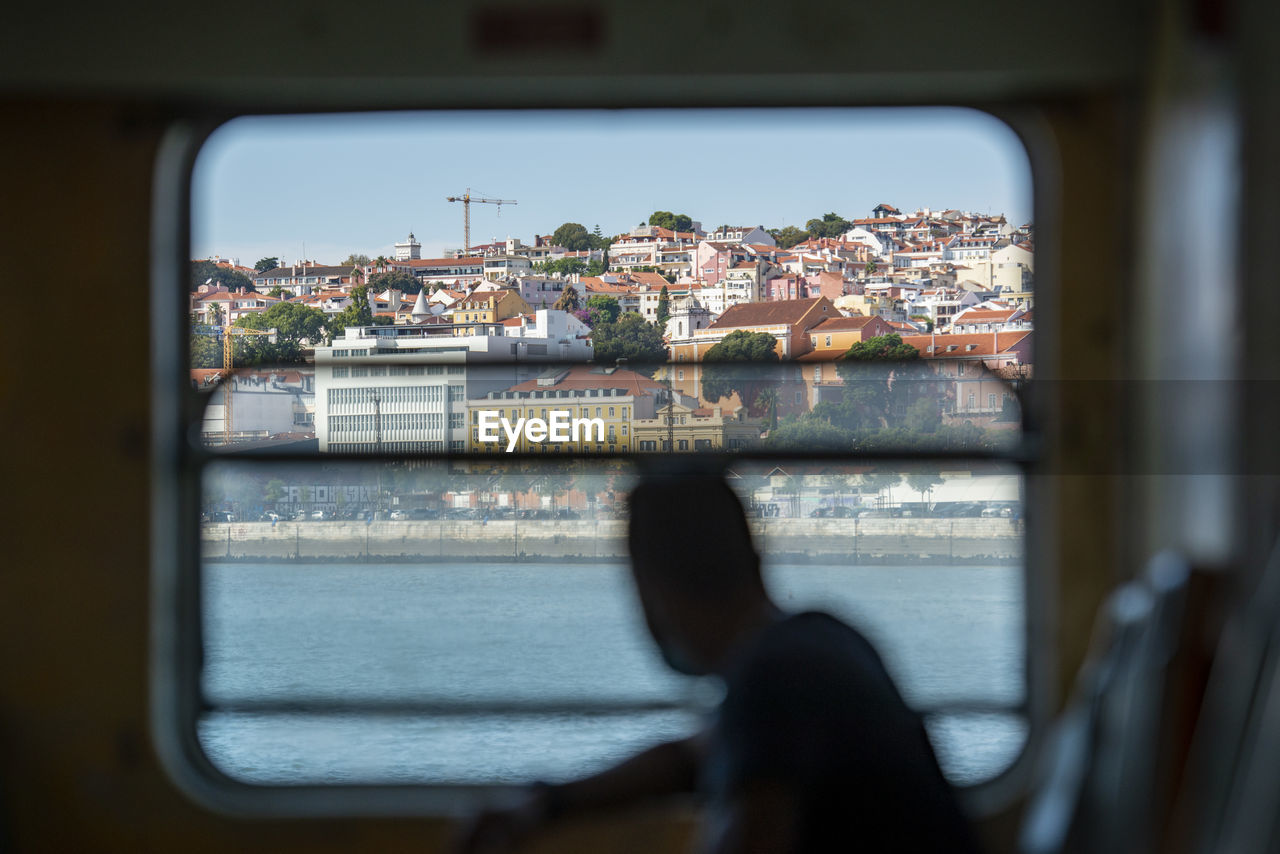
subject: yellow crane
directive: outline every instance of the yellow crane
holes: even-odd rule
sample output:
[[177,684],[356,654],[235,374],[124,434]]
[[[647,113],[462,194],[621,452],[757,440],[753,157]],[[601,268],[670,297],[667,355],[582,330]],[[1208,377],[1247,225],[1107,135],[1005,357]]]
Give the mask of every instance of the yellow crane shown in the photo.
[[446,198],[447,202],[462,202],[464,207],[464,256],[469,255],[470,243],[470,236],[469,213],[471,203],[491,203],[499,206],[498,211],[500,217],[500,207],[504,204],[519,204],[514,200],[508,200],[471,197],[470,188],[467,188],[466,192],[460,196],[451,196]]
[[232,405],[232,385],[230,381],[233,370],[233,338],[237,336],[255,335],[260,336],[270,336],[273,343],[278,332],[276,328],[264,331],[232,326],[229,321],[219,325],[203,325],[194,327],[192,331],[198,334],[222,336],[223,363],[219,379],[222,385],[224,399],[223,428],[223,445],[231,445]]
[[233,369],[233,340],[234,336],[267,335],[273,343],[278,330],[274,328],[265,331],[248,329],[241,327],[232,327],[229,321],[222,326],[223,344],[223,370],[221,374],[224,400],[223,422],[224,420],[223,441],[224,446],[231,444],[232,410],[232,402],[233,398],[231,376]]

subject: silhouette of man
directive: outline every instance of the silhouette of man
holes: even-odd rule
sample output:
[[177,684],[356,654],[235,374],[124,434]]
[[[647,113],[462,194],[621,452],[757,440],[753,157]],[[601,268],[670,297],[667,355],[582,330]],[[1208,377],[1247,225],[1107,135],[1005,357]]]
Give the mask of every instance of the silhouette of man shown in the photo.
[[861,634],[827,614],[782,612],[767,594],[741,504],[721,477],[647,478],[632,493],[629,539],[633,574],[647,626],[667,663],[682,674],[720,676],[726,696],[704,730],[684,740],[657,745],[598,775],[562,784],[534,783],[523,802],[510,810],[484,812],[472,825],[464,846],[468,851],[503,850],[542,825],[561,816],[683,791],[700,792],[707,800],[701,847],[710,852],[768,851],[968,852],[977,850],[972,832],[938,766],[920,718],[906,706],[873,648]]

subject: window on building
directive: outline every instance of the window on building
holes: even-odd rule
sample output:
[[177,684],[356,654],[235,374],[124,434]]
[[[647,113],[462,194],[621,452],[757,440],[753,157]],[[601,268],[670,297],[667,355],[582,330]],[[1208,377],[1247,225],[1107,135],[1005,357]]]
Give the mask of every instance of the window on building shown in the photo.
[[[176,680],[197,693],[181,706],[196,710],[187,739],[198,739],[213,765],[256,798],[275,787],[333,783],[502,783],[580,773],[602,757],[685,727],[699,711],[680,704],[686,690],[655,661],[630,602],[614,534],[578,543],[573,525],[539,527],[549,521],[462,514],[535,496],[541,509],[566,508],[594,478],[608,482],[618,508],[624,506],[631,471],[627,459],[567,473],[561,467],[584,463],[547,441],[517,466],[504,458],[505,443],[483,447],[484,466],[418,456],[396,461],[340,454],[464,454],[466,443],[440,430],[466,428],[466,414],[447,404],[489,393],[490,385],[471,385],[470,365],[393,365],[383,376],[450,375],[432,385],[356,383],[387,357],[375,353],[339,387],[324,388],[324,370],[316,374],[316,439],[328,456],[263,463],[233,447],[185,456],[186,471],[199,480],[201,504],[264,505],[273,479],[294,495],[305,486],[344,490],[342,504],[377,513],[422,501],[441,511],[461,511],[435,539],[414,535],[383,515],[373,524],[298,522],[291,537],[243,522],[224,552],[219,529],[192,543],[203,622],[187,661],[203,663],[193,679]],[[1025,738],[1020,539],[934,537],[938,509],[959,511],[969,490],[1016,504],[1021,493],[1019,468],[955,460],[952,454],[931,490],[914,488],[930,475],[913,456],[899,470],[825,460],[818,475],[807,469],[766,478],[757,460],[732,461],[733,481],[765,534],[765,559],[788,600],[830,607],[883,633],[886,659],[906,676],[904,694],[926,714],[949,774],[965,783],[987,778],[1007,765]],[[569,595],[599,596],[573,611],[590,616],[589,635],[601,654],[572,667],[584,679],[559,681],[542,665],[559,650],[580,647],[581,628],[546,619],[547,605]],[[837,506],[861,513],[859,541],[832,545],[805,540],[802,521]],[[976,590],[975,606],[947,633],[921,638],[919,614],[943,617]],[[902,585],[918,577],[926,553],[956,587],[923,582],[904,596]],[[556,756],[529,762],[516,742],[533,737],[557,746]],[[865,549],[891,542],[912,565],[908,574]],[[795,555],[826,548],[842,572],[796,560]],[[539,562],[567,555],[610,555],[602,566]],[[640,451],[672,450],[667,438],[636,439]],[[682,438],[676,450],[711,450],[712,440]],[[783,367],[777,377],[803,382],[803,366]],[[748,440],[725,438],[730,447],[760,448],[758,432]],[[893,421],[905,408],[895,401],[883,416]],[[794,404],[803,417],[804,390],[794,389]],[[274,586],[286,591],[274,606],[267,600]],[[579,447],[604,451],[594,435]],[[378,395],[382,421],[375,424],[373,394]],[[969,566],[996,553],[1002,562]],[[617,451],[616,435],[610,428],[608,451]],[[383,714],[417,705],[411,715]],[[250,554],[272,559],[251,567]]]

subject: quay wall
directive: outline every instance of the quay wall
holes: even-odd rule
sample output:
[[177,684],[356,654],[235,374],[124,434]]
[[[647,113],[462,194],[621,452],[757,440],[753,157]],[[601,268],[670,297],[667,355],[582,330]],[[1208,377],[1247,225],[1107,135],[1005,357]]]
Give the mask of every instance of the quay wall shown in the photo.
[[[214,523],[201,528],[201,557],[211,560],[294,560],[447,561],[566,560],[586,562],[620,560],[627,558],[625,521],[504,520],[483,522],[468,521],[334,521]],[[833,563],[919,562],[968,563],[1021,561],[1023,553],[1023,522],[1009,519],[774,519],[750,521],[757,548],[773,559]]]

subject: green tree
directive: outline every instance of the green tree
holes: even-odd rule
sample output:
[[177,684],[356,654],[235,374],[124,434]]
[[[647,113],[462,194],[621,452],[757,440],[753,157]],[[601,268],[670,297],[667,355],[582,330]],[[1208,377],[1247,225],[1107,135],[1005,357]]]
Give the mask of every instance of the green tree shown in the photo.
[[904,479],[907,485],[913,490],[920,494],[922,504],[927,504],[927,499],[926,494],[931,491],[934,486],[942,484],[943,480],[938,473],[915,473],[907,475]]
[[621,311],[617,298],[598,294],[587,298],[586,308],[593,318],[591,324],[593,328],[603,323],[616,323]]
[[607,249],[611,242],[602,232],[599,224],[595,224],[591,234],[593,249]]
[[648,225],[665,228],[679,232],[691,231],[693,222],[690,216],[683,214],[675,214],[669,211],[655,211],[648,219]]
[[778,229],[770,229],[769,232],[774,238],[779,248],[788,249],[803,241],[808,239],[810,236],[808,232],[791,225]]
[[268,291],[267,295],[273,297],[282,298],[284,294],[283,288],[279,286],[276,286]]
[[254,268],[257,273],[263,273],[279,266],[279,260],[277,256],[272,256],[259,259],[255,264]]
[[931,395],[921,395],[907,407],[905,425],[909,431],[920,434],[932,434],[936,432],[941,423],[940,405],[938,399]]
[[581,223],[565,222],[552,233],[552,241],[554,245],[562,246],[571,251],[584,251],[592,248],[592,236]]
[[372,293],[381,293],[389,289],[395,289],[407,294],[416,294],[421,290],[422,286],[421,282],[411,274],[402,270],[376,273],[370,277],[366,284]]
[[852,431],[832,424],[826,420],[815,416],[810,412],[799,416],[793,415],[787,416],[776,429],[771,430],[766,444],[770,447],[783,450],[847,450],[851,448],[854,436]]
[[[775,337],[767,333],[735,330],[707,351],[703,356],[702,383],[702,395],[707,400],[716,401],[738,392],[743,404],[751,407],[770,378],[758,365],[778,362]],[[746,366],[740,363],[755,363]]]
[[838,404],[823,405],[820,413],[835,423],[855,429],[889,427],[893,414],[906,404],[922,376],[918,350],[902,342],[899,335],[892,333],[856,343],[839,358],[836,369],[844,385],[843,400]]
[[878,268],[876,261],[872,259],[867,261],[864,268],[864,271],[867,276],[873,275],[877,272]]
[[365,267],[372,261],[368,255],[360,253],[352,253],[340,262],[338,266],[345,267]]
[[664,328],[670,316],[670,299],[667,286],[665,285],[661,288],[659,296],[655,322],[660,328]]
[[754,407],[757,411],[769,413],[769,427],[771,431],[776,429],[778,425],[777,418],[777,408],[779,401],[779,394],[776,386],[767,386],[758,393],[754,402]]
[[811,236],[816,237],[836,238],[848,231],[852,226],[851,222],[832,212],[824,214],[821,219],[811,219],[806,224],[806,229]]
[[192,333],[190,337],[190,367],[194,369],[209,369],[222,367],[223,355],[220,339],[214,335]]
[[269,504],[274,504],[280,501],[284,497],[286,489],[285,483],[276,477],[267,482],[264,492],[264,499]]
[[860,485],[864,492],[869,491],[878,498],[881,493],[890,490],[902,481],[902,474],[894,472],[889,473],[869,473],[860,475]]
[[898,333],[891,333],[855,343],[841,358],[842,363],[855,362],[901,362],[914,361],[919,358],[919,352],[910,345],[903,343]]
[[239,318],[234,325],[241,328],[260,330],[277,329],[276,341],[272,343],[264,336],[238,336],[234,345],[238,356],[242,357],[245,364],[280,363],[295,363],[303,361],[303,350],[321,341],[324,331],[326,318],[321,310],[299,303],[281,302],[261,313]]
[[541,494],[550,496],[552,510],[557,509],[558,503],[557,499],[572,488],[575,479],[570,463],[551,463],[540,467],[542,474],[534,483],[535,490]]
[[572,312],[578,310],[581,306],[580,299],[577,291],[571,286],[566,286],[561,295],[553,305],[553,309]]
[[613,323],[605,323],[593,328],[592,338],[595,361],[602,364],[612,364],[621,358],[633,364],[629,367],[652,376],[659,363],[664,363],[667,358],[667,348],[657,327],[644,321],[638,313],[625,312]]
[[606,263],[602,261],[592,260],[587,263],[586,269],[582,275],[595,277],[603,274],[607,269]]
[[544,262],[537,266],[538,271],[548,275],[558,273],[565,277],[576,274],[580,275],[586,272],[588,265],[580,259],[567,257]]
[[233,291],[243,288],[247,291],[255,291],[253,280],[241,272],[228,267],[220,267],[211,260],[190,261],[189,274],[190,291],[194,291],[204,284],[219,285]]

